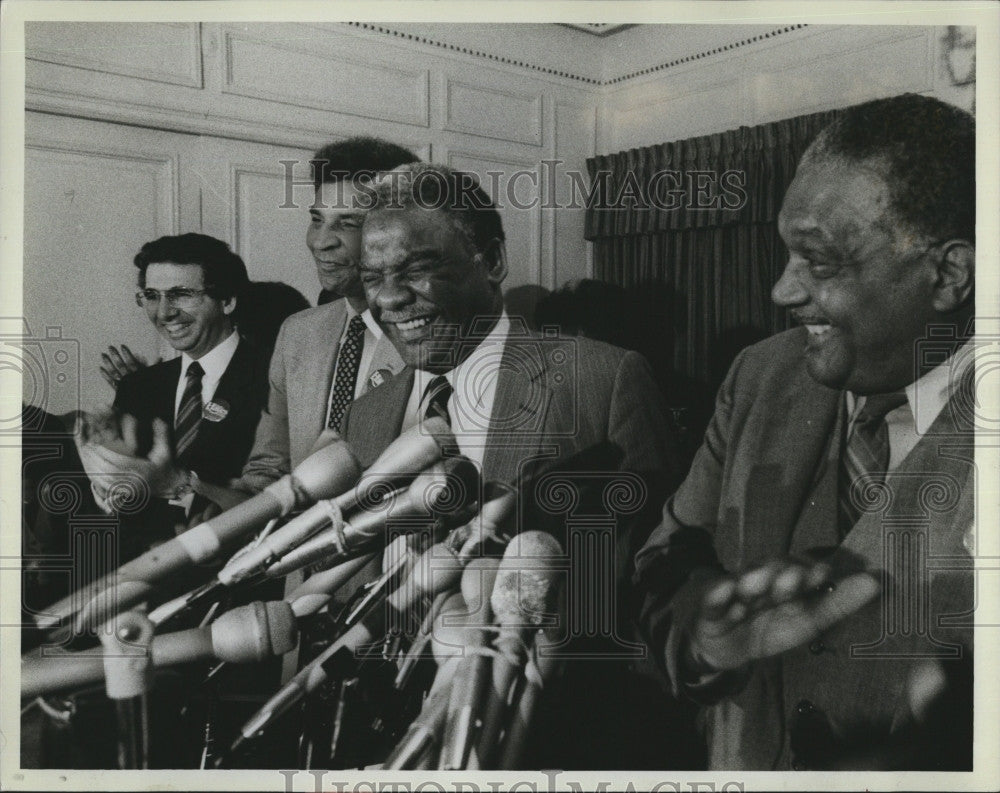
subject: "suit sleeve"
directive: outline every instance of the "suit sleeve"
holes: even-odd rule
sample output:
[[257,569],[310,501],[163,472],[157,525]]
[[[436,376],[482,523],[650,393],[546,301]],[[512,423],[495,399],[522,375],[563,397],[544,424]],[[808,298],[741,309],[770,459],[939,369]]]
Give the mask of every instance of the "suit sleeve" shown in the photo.
[[[715,412],[686,477],[675,494],[664,504],[661,520],[635,558],[636,571],[634,579],[641,602],[638,619],[640,631],[662,672],[666,673],[676,694],[682,690],[679,661],[687,633],[697,613],[703,588],[722,571],[713,543],[726,466],[728,448],[732,438],[734,398],[737,393],[740,368],[745,356],[741,353],[731,368],[717,396]],[[703,697],[685,687],[688,693],[700,699],[717,699],[716,692],[706,690]]]
[[269,389],[267,405],[263,410],[256,431],[253,446],[236,486],[251,493],[257,493],[290,472],[290,446],[287,395],[286,356],[293,345],[288,337],[289,324],[286,320],[281,326],[269,367]]

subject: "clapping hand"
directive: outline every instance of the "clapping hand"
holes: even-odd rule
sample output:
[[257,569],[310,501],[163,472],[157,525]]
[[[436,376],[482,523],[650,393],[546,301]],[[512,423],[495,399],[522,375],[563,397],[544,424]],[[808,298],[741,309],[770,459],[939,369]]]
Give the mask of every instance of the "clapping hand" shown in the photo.
[[143,358],[132,353],[126,344],[122,344],[120,350],[113,345],[109,346],[107,352],[102,354],[102,363],[100,367],[101,375],[113,389],[117,389],[120,382],[125,376],[149,365]]
[[116,434],[113,421],[103,414],[84,414],[78,418],[75,430],[75,440],[81,460],[91,481],[94,492],[100,501],[107,502],[109,492],[119,481],[137,478],[145,483],[152,496],[170,496],[185,479],[184,473],[175,466],[167,424],[161,419],[154,419],[152,424],[153,444],[146,457],[139,456],[138,423],[135,417],[127,414],[121,417]]
[[753,661],[774,656],[813,640],[837,622],[857,612],[877,595],[880,588],[876,579],[869,573],[855,573],[834,581],[829,565],[788,560],[776,560],[737,575],[723,577],[708,584],[702,595],[701,606],[689,638],[687,661],[693,671],[708,672],[740,669]]

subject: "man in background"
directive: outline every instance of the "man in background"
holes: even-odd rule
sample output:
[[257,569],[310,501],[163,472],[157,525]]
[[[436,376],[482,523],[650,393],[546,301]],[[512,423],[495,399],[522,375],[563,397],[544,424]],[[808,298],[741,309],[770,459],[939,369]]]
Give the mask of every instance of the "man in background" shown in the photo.
[[[779,214],[779,231],[789,250],[789,261],[771,296],[802,325],[749,348],[739,355],[718,395],[715,414],[686,480],[664,508],[662,521],[636,559],[638,581],[646,595],[641,621],[649,646],[677,692],[701,703],[713,769],[970,769],[972,744],[973,502],[972,345],[975,263],[975,121],[969,114],[934,99],[910,94],[851,107],[822,132],[803,157]],[[948,557],[947,569],[931,570],[934,560]]]

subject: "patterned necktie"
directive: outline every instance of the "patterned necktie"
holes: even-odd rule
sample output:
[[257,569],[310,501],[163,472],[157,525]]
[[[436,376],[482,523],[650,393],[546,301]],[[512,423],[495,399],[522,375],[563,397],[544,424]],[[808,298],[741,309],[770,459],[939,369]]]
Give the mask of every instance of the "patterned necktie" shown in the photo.
[[452,387],[444,375],[438,375],[431,380],[427,386],[421,403],[427,403],[423,415],[424,419],[435,416],[443,418],[450,426],[451,420],[447,405],[453,391]]
[[339,351],[334,385],[332,393],[327,426],[339,431],[342,419],[348,405],[353,401],[361,356],[364,344],[365,323],[360,315],[355,315],[350,321],[347,332]]
[[196,360],[187,367],[186,382],[175,422],[175,458],[180,458],[191,445],[196,437],[202,414],[202,378],[204,374],[203,368]]
[[862,409],[855,420],[851,434],[841,456],[838,493],[840,534],[842,538],[852,529],[864,511],[864,499],[861,491],[856,489],[852,498],[852,489],[859,480],[880,483],[884,481],[890,460],[888,430],[885,418],[887,413],[906,403],[905,392],[899,392],[868,395]]

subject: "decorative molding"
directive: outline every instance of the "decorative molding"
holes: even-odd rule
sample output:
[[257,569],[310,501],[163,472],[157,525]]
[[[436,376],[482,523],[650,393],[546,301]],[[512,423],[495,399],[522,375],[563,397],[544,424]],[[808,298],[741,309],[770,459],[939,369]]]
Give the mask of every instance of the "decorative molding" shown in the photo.
[[617,77],[602,81],[601,86],[616,85],[626,81],[713,56],[738,49],[794,31],[808,27],[805,23],[780,28],[733,43],[679,58]]
[[[329,126],[285,125],[257,118],[231,116],[213,112],[209,114],[199,109],[168,108],[137,102],[51,90],[27,84],[25,106],[30,111],[117,123],[176,132],[210,135],[223,138],[313,150],[318,144],[332,139]],[[406,145],[405,135],[394,136],[401,145]]]
[[516,59],[436,40],[426,37],[395,30],[377,24],[358,22],[346,22],[345,25],[363,30],[390,36],[406,41],[430,46],[460,54],[530,70],[548,75],[572,80],[595,86],[601,86],[601,80],[534,64]]
[[[223,30],[224,47],[221,61],[222,77],[222,93],[250,98],[262,99],[272,102],[309,109],[340,113],[369,119],[429,127],[429,73],[428,69],[406,70],[372,62],[362,62],[339,54],[335,56],[309,49],[280,44],[231,30]],[[392,103],[373,101],[366,106],[375,109],[386,109],[386,113],[363,112],[360,107],[333,106],[332,101],[325,101],[301,93],[293,94],[286,87],[282,90],[265,90],[254,84],[241,83],[233,76],[233,46],[235,42],[244,42],[259,45],[268,49],[292,53],[329,62],[334,70],[348,64],[369,75],[377,69],[394,76],[393,82],[413,81],[414,106],[399,106]]]
[[433,39],[425,36],[408,33],[372,23],[346,21],[345,25],[366,31],[394,37],[398,39],[441,49],[453,53],[491,61],[577,82],[596,87],[606,87],[620,84],[627,81],[691,62],[738,49],[800,29],[807,28],[808,24],[798,24],[775,29],[769,32],[666,62],[609,79],[599,79],[539,65],[525,61]]
[[595,36],[601,38],[615,34],[636,26],[636,24],[590,23],[557,23],[562,26]]
[[[180,202],[179,163],[177,155],[172,154],[160,157],[153,156],[118,146],[107,146],[97,149],[93,144],[89,145],[35,138],[26,131],[25,153],[35,151],[74,156],[82,159],[87,158],[109,161],[111,167],[121,171],[122,163],[157,166],[147,171],[156,179],[165,178],[169,192],[168,197],[160,196],[157,205],[157,214],[156,225],[157,229],[168,229],[170,233],[175,235],[179,233]],[[159,214],[160,209],[165,209],[167,216],[161,225]]]
[[[27,59],[115,75],[185,87],[200,89],[204,88],[202,58],[202,39],[200,23],[163,23],[148,23],[168,26],[187,30],[188,38],[187,44],[190,48],[189,70],[188,74],[181,74],[160,69],[141,67],[115,63],[76,53],[28,46],[25,55]],[[35,22],[30,25],[42,25],[47,23]]]
[[[542,93],[524,93],[488,87],[450,78],[446,75],[442,75],[442,88],[445,106],[444,130],[469,134],[503,141],[542,146],[543,112]],[[529,111],[533,116],[533,128],[526,134],[519,134],[521,124],[513,124],[513,131],[505,134],[458,121],[452,118],[452,96],[454,87],[470,89],[477,92],[509,98],[532,106]]]

